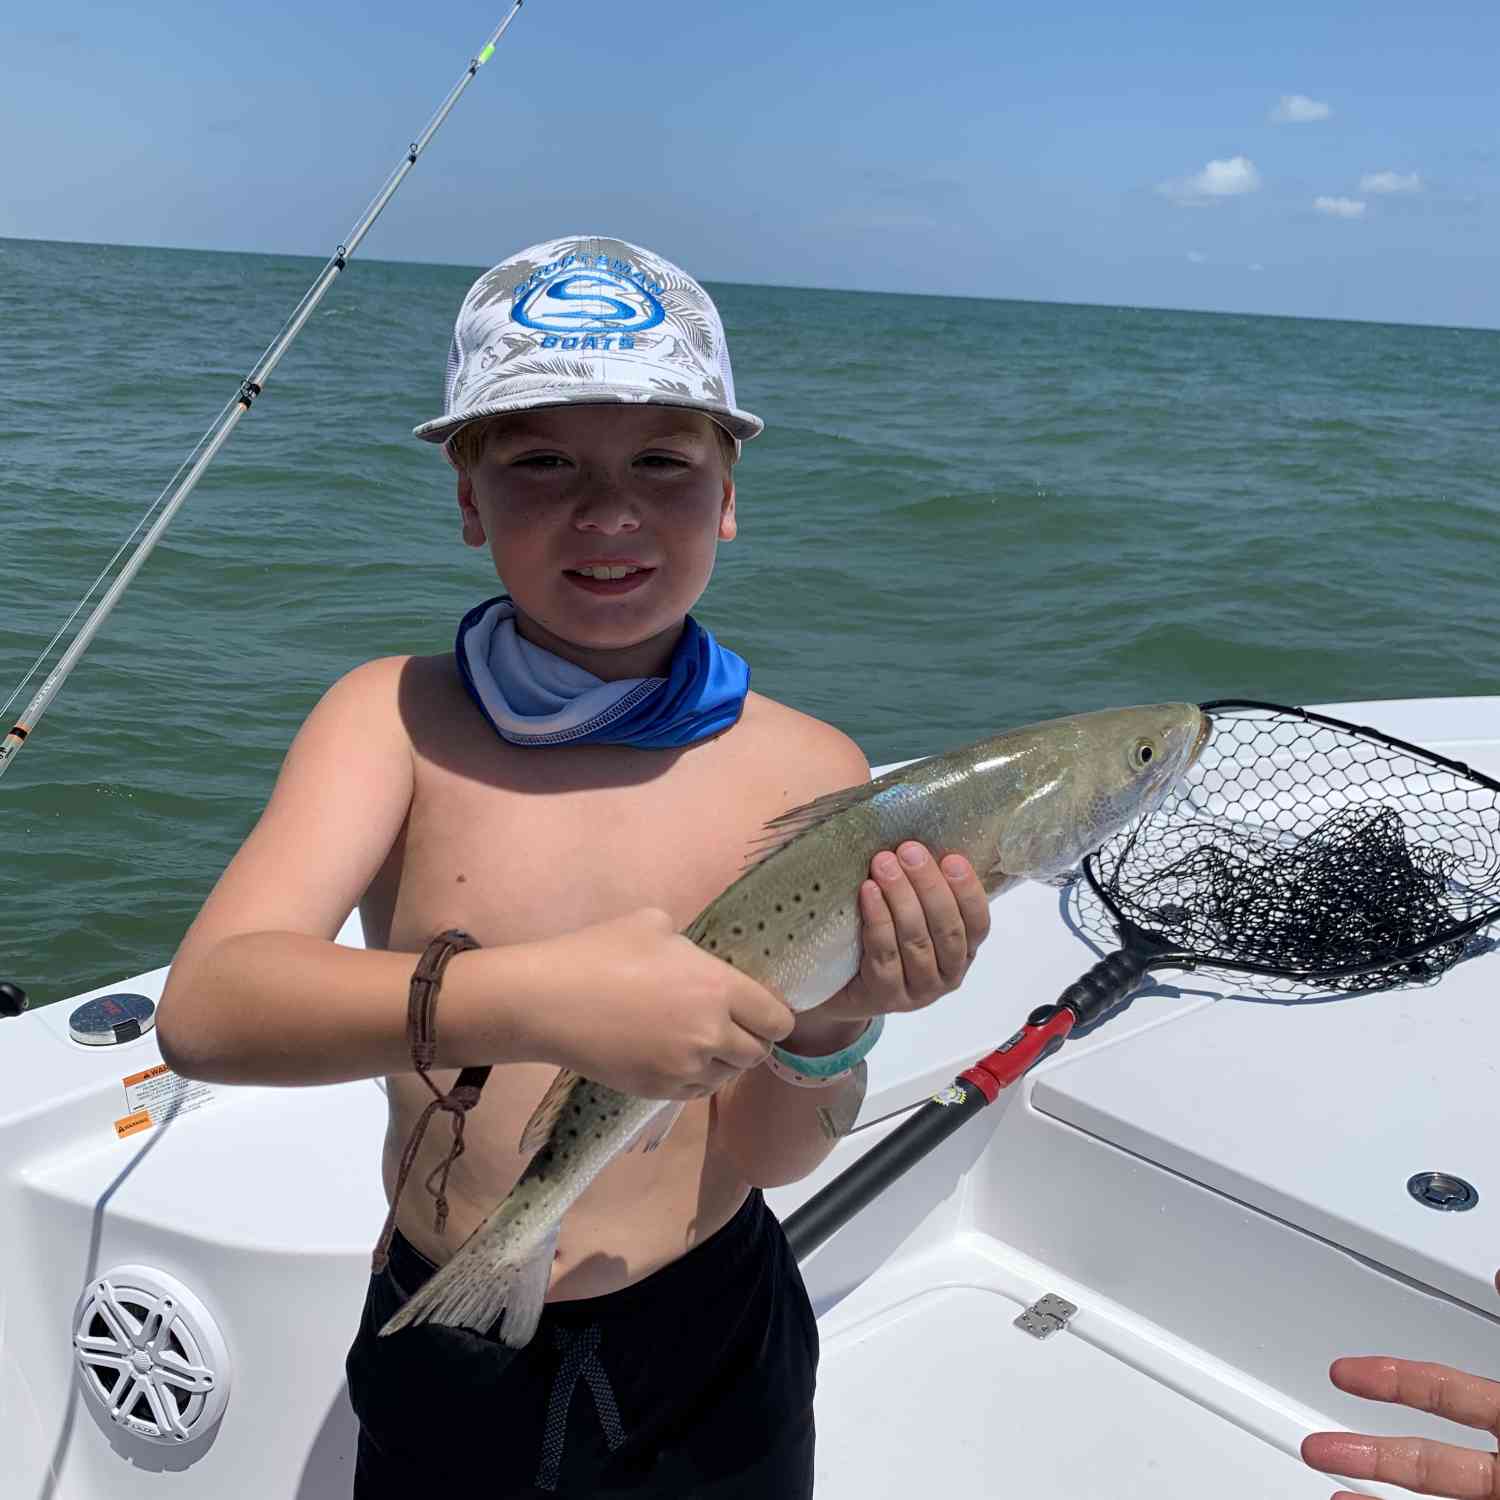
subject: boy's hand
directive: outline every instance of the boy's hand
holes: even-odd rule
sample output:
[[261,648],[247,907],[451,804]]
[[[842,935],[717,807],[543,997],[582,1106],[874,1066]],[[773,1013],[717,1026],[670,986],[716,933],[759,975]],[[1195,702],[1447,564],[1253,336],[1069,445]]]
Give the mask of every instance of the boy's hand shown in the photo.
[[[645,1098],[693,1099],[709,1095],[738,1074],[763,1062],[772,1044],[791,1033],[795,1017],[789,1006],[771,991],[677,933],[667,912],[647,907],[536,945],[539,956],[559,987],[545,1015],[534,1018],[539,1060],[558,1063],[608,1087]],[[579,986],[578,975],[598,976],[593,986]]]
[[807,1015],[828,1020],[860,1020],[879,1014],[919,1010],[958,988],[990,928],[989,900],[969,860],[950,854],[939,864],[921,843],[906,842],[895,851],[881,851],[871,862],[871,879],[864,881],[859,892],[863,948],[860,971],[842,991]]

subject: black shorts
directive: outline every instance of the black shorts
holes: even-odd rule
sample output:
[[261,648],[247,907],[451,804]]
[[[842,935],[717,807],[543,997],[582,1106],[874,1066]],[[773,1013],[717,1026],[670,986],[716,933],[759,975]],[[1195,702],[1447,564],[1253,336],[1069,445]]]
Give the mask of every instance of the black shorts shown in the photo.
[[353,1500],[394,1500],[431,1494],[445,1481],[492,1500],[550,1495],[668,1497],[685,1500],[806,1500],[812,1496],[817,1325],[801,1277],[781,1228],[755,1189],[730,1221],[708,1239],[640,1282],[604,1296],[545,1304],[537,1334],[525,1348],[511,1351],[493,1336],[427,1322],[382,1339],[376,1331],[437,1268],[397,1233],[386,1272],[372,1276],[360,1330],[346,1364],[351,1398],[360,1426]]

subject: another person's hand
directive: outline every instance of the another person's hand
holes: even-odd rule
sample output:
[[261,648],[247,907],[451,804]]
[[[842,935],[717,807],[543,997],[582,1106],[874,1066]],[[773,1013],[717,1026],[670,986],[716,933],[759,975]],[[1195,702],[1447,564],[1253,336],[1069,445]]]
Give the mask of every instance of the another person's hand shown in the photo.
[[879,1014],[919,1010],[958,988],[990,928],[989,900],[971,863],[961,855],[949,855],[939,863],[922,844],[908,841],[893,851],[881,851],[871,861],[871,878],[863,882],[858,896],[862,922],[862,956],[859,972],[841,992],[812,1013],[830,1020],[859,1020]]
[[[1500,1458],[1496,1454],[1422,1438],[1371,1436],[1342,1432],[1317,1432],[1304,1439],[1301,1457],[1313,1469],[1355,1479],[1392,1484],[1425,1495],[1450,1497],[1454,1500],[1500,1500]],[[1442,1365],[1378,1356],[1338,1358],[1329,1370],[1333,1385],[1351,1394],[1429,1412],[1500,1437],[1500,1382]],[[1332,1500],[1359,1500],[1354,1492],[1340,1489]]]

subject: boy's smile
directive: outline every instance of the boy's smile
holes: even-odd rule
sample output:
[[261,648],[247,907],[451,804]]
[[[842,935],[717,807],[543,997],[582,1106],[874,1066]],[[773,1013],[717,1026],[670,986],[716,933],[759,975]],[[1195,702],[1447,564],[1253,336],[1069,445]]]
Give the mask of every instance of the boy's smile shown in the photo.
[[695,410],[643,405],[579,405],[539,409],[493,421],[478,462],[457,478],[464,540],[474,547],[486,545],[517,606],[517,629],[523,636],[608,680],[660,674],[669,660],[685,616],[707,585],[719,542],[736,534],[733,479],[711,419]]
[[629,593],[646,582],[654,570],[635,563],[633,559],[602,559],[581,564],[577,568],[565,570],[569,580],[587,592],[614,595]]

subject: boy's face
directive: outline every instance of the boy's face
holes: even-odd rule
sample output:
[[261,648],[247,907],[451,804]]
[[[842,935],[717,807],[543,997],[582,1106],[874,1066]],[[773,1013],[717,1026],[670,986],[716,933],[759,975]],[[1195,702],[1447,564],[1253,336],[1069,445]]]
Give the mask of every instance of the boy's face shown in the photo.
[[[465,543],[487,547],[523,618],[542,630],[525,632],[547,646],[569,645],[589,651],[617,651],[676,634],[682,620],[708,584],[719,542],[736,535],[733,481],[710,419],[699,412],[643,404],[546,408],[497,421],[489,428],[480,460],[457,478]],[[621,578],[602,578],[585,573],[607,567],[631,569]]]

